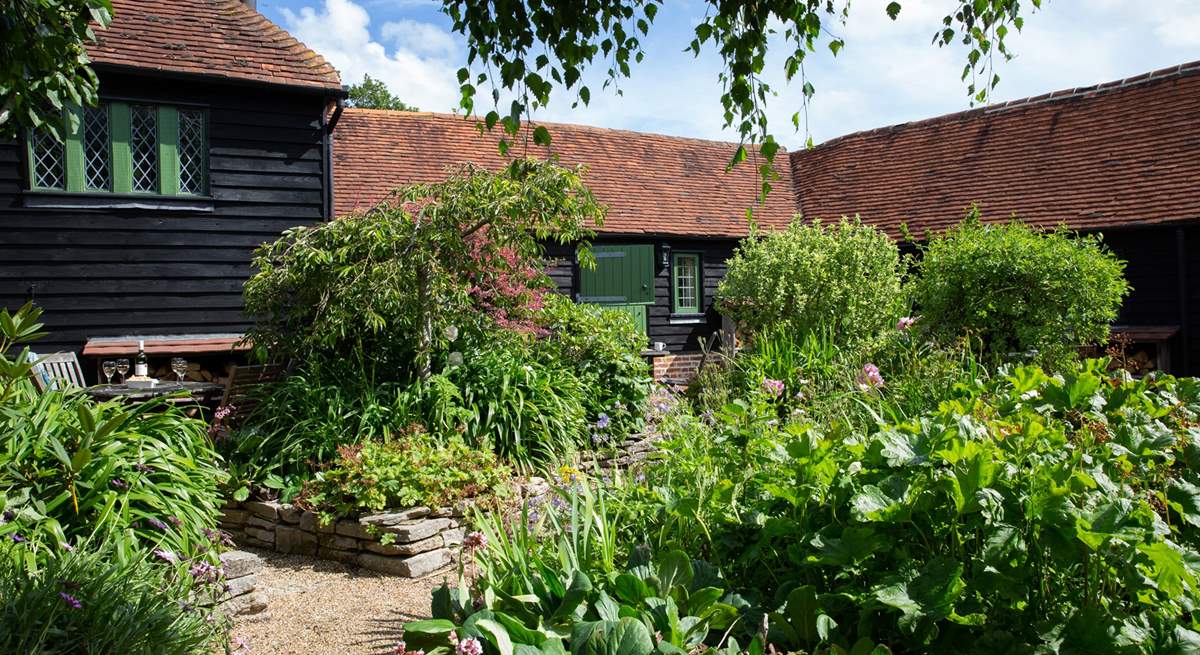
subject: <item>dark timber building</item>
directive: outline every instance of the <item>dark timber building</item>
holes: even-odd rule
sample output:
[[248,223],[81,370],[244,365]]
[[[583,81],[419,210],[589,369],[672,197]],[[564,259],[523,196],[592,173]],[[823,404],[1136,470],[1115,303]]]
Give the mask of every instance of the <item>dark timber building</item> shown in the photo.
[[[0,306],[13,308],[31,299],[43,306],[50,335],[38,348],[113,353],[100,347],[99,337],[185,335],[187,339],[164,340],[159,353],[225,349],[250,325],[240,301],[253,249],[287,229],[369,207],[397,185],[442,179],[450,167],[466,162],[499,169],[498,134],[479,134],[474,120],[450,115],[337,108],[344,92],[336,73],[324,60],[239,0],[114,0],[116,20],[89,49],[101,79],[102,107],[80,111],[81,129],[63,145],[32,132],[16,143],[0,143]],[[1108,245],[1126,261],[1133,290],[1117,327],[1176,373],[1200,373],[1200,62],[1094,87],[1083,88],[841,137],[812,149],[781,154],[774,189],[764,204],[755,205],[760,182],[752,164],[725,170],[736,144],[568,125],[550,125],[551,147],[518,144],[514,156],[557,156],[564,164],[588,166],[587,182],[610,211],[597,241],[598,270],[580,271],[571,248],[554,249],[550,274],[565,294],[629,311],[670,355],[657,359],[659,374],[683,378],[721,321],[711,304],[726,261],[748,229],[747,208],[763,230],[781,229],[797,214],[826,220],[855,215],[897,237],[904,226],[916,237],[954,225],[973,202],[988,221],[1023,220],[1036,225],[1102,232]]]
[[240,297],[254,248],[292,226],[318,222],[332,217],[330,107],[345,94],[335,70],[320,57],[239,0],[114,0],[115,20],[88,49],[100,79],[101,107],[80,110],[80,130],[63,144],[36,131],[17,143],[0,143],[0,306],[14,308],[31,299],[44,308],[49,337],[37,344],[38,351],[79,350],[90,338],[132,335],[201,335],[209,347],[219,343],[228,352],[230,338],[248,326]]

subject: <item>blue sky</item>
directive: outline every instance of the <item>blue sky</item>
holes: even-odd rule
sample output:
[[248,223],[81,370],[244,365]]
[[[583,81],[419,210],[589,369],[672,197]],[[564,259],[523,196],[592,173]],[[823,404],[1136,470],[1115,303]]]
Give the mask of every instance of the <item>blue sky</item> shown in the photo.
[[[883,10],[887,0],[854,0],[848,24],[829,27],[846,40],[846,47],[836,58],[823,48],[806,64],[816,92],[808,113],[808,128],[817,143],[847,133],[959,111],[970,107],[964,84],[959,79],[965,54],[961,49],[937,48],[929,42],[952,0],[905,0],[899,20],[890,21]],[[1042,10],[1029,15],[1023,32],[1009,38],[1017,59],[997,65],[1001,79],[994,102],[1118,79],[1200,58],[1200,3],[1195,0],[1045,0]],[[466,61],[462,38],[453,33],[436,0],[258,0],[258,9],[331,61],[347,82],[359,80],[365,72],[384,80],[401,98],[423,110],[449,112],[458,104],[455,71]],[[697,58],[682,52],[705,5],[699,0],[667,0],[646,43],[646,59],[623,84],[621,97],[594,84],[591,106],[573,109],[565,94],[534,116],[539,119],[734,141],[737,133],[722,129],[718,80],[720,61],[711,51]],[[801,148],[805,137],[794,130],[789,117],[800,107],[800,84],[783,85],[782,57],[772,58],[769,77],[779,94],[767,105],[773,131],[788,149]]]

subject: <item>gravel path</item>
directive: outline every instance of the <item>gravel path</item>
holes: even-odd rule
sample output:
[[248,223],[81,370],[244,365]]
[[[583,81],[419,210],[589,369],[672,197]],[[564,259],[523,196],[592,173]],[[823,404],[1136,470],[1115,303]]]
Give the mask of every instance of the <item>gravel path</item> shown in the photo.
[[250,655],[370,655],[391,653],[399,638],[401,625],[407,621],[429,617],[430,593],[445,579],[453,579],[456,571],[452,566],[418,580],[401,578],[311,557],[248,549],[262,557],[265,566],[257,573],[257,586],[268,595],[266,617],[243,617],[236,621],[232,636],[246,639]]

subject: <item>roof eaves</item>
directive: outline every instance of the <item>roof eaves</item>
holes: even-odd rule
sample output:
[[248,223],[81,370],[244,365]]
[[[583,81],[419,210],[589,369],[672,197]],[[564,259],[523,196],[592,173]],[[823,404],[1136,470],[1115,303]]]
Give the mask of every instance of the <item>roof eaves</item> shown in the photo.
[[313,83],[285,82],[240,76],[236,77],[214,73],[204,73],[175,70],[161,67],[103,62],[92,62],[92,68],[101,71],[108,71],[173,79],[203,81],[226,85],[263,87],[317,94],[334,97],[348,97],[348,87],[333,82],[321,83]]

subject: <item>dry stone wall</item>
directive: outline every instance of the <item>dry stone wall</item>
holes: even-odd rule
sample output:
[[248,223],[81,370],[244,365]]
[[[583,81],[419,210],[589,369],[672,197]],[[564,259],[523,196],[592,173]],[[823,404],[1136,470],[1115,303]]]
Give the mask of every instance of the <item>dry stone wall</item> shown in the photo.
[[267,604],[266,595],[258,588],[256,575],[263,565],[260,557],[250,552],[235,550],[220,554],[221,566],[224,573],[224,588],[220,596],[216,599],[217,610],[229,617],[251,615],[265,616]]
[[454,547],[461,544],[465,529],[462,524],[463,507],[432,508],[418,507],[369,515],[354,519],[341,519],[329,524],[322,524],[317,514],[289,504],[258,501],[227,504],[219,526],[237,543],[287,553],[304,554],[410,578],[422,577],[451,563],[454,558]]

